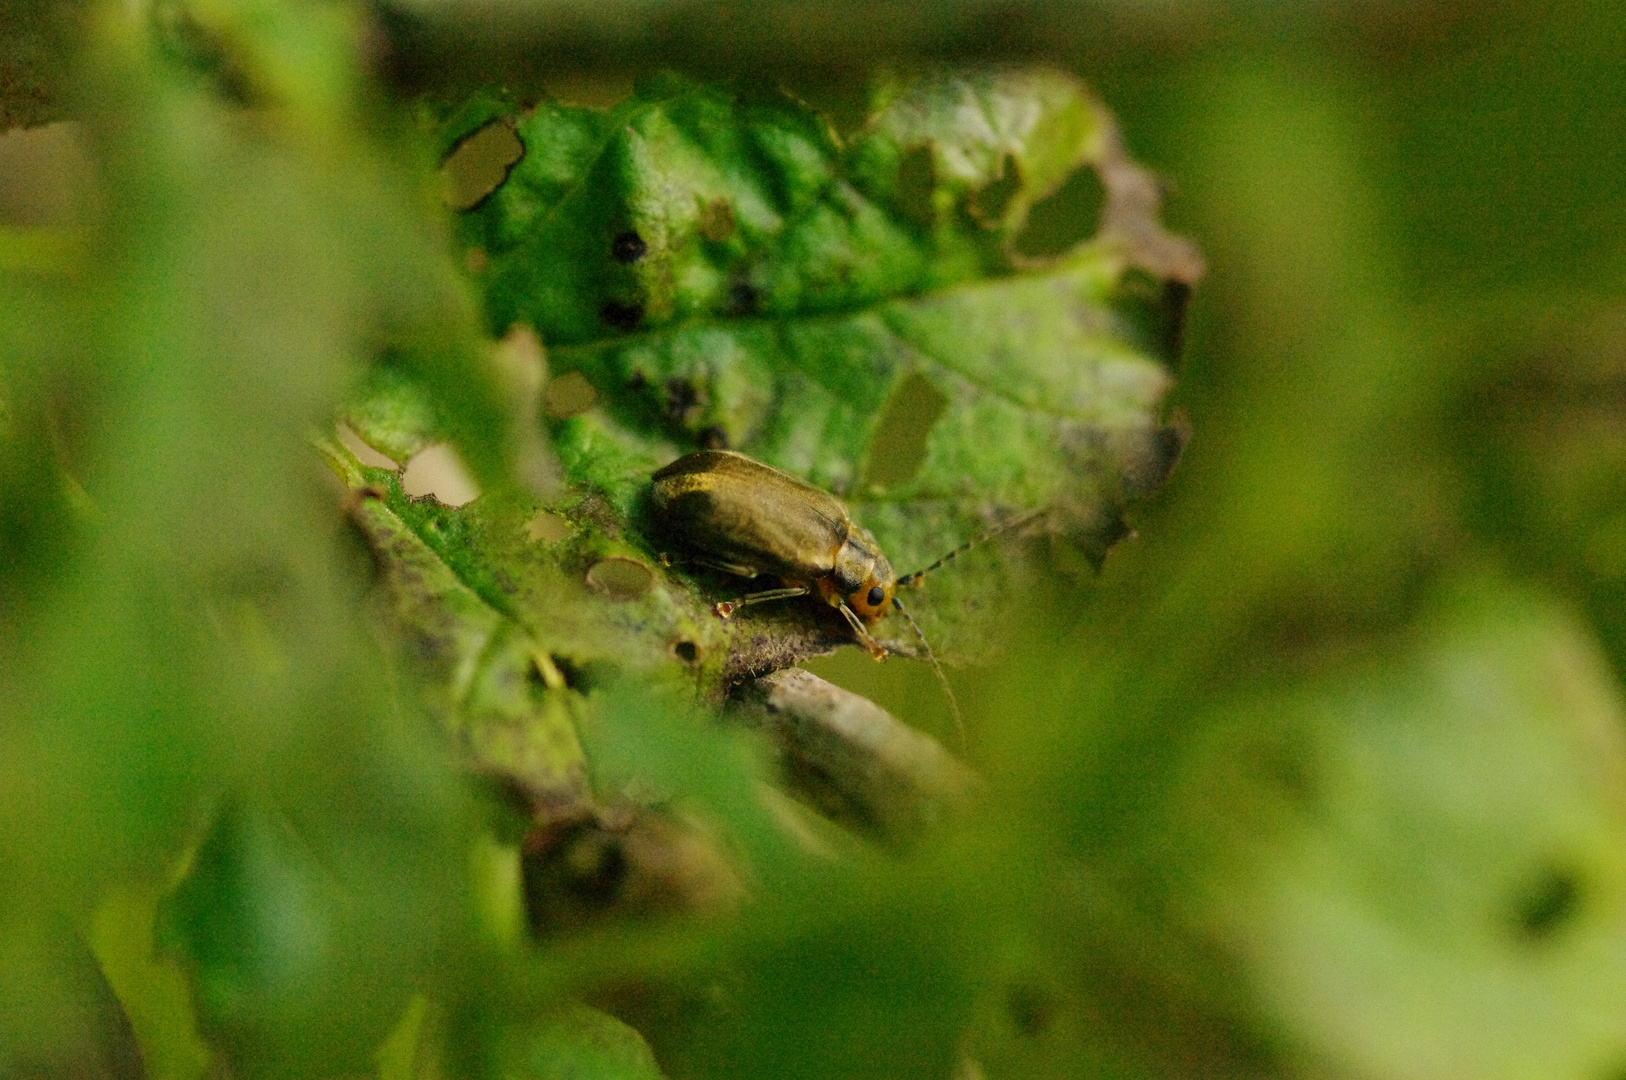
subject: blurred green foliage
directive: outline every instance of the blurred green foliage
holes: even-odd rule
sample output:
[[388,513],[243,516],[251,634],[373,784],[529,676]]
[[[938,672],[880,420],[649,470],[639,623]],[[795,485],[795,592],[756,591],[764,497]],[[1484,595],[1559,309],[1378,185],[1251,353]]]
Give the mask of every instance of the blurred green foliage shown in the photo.
[[[1621,15],[1594,4],[1042,5],[1003,28],[960,3],[913,56],[836,30],[860,5],[765,6],[807,61],[741,23],[695,52],[706,82],[563,3],[498,4],[521,25],[595,27],[604,51],[539,73],[448,5],[159,0],[7,10],[6,117],[75,121],[0,138],[0,1075],[518,1076],[1619,1077],[1626,1066],[1626,321],[1622,321]],[[757,744],[715,719],[734,661],[768,644],[805,657],[843,639],[804,608],[723,625],[706,608],[731,583],[662,566],[640,512],[648,469],[714,435],[839,491],[907,571],[1007,512],[1041,503],[1066,509],[1047,543],[991,543],[920,593],[927,630],[977,666],[951,668],[985,789],[956,822],[902,852],[876,850],[776,793]],[[1116,431],[1164,439],[1181,271],[1149,210],[1116,218],[1108,115],[1062,69],[1088,79],[1141,159],[1170,179],[1169,227],[1200,240],[1210,271],[1195,292],[1173,397],[1194,432],[1178,470],[1152,501]],[[485,494],[462,509],[419,498],[333,430],[337,417],[395,463],[448,439]],[[931,730],[944,711],[921,665],[838,656],[812,665]],[[496,193],[444,207],[440,157],[490,124],[513,127]],[[1062,411],[1088,453],[1068,456],[1046,409]],[[610,874],[627,903],[602,914],[590,887]],[[902,360],[862,332],[874,324],[921,354]],[[1136,530],[1093,569],[1122,512]],[[622,262],[609,243],[632,232],[644,250]],[[1048,66],[988,69],[1014,52]]]

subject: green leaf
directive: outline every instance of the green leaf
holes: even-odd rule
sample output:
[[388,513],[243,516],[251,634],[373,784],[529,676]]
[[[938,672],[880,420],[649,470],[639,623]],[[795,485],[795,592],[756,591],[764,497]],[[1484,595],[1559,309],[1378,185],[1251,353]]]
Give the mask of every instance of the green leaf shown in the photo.
[[[552,432],[567,481],[605,494],[635,543],[658,555],[671,540],[650,534],[638,511],[650,471],[688,449],[726,444],[841,495],[902,572],[918,569],[998,523],[1034,508],[1092,562],[1125,533],[1124,507],[1160,484],[1177,456],[1184,434],[1162,420],[1186,284],[1201,270],[1194,252],[1158,228],[1147,175],[1123,158],[1110,118],[1073,78],[1042,67],[937,74],[885,87],[870,121],[845,145],[820,115],[786,96],[741,93],[663,76],[606,113],[548,102],[509,118],[526,149],[505,183],[463,219],[462,236],[478,250],[491,328],[530,323],[546,342],[551,375],[586,379],[597,402],[552,414]],[[936,577],[917,605],[926,631],[949,654],[974,655],[988,638],[986,614],[1027,572],[1010,539]],[[1028,259],[1014,248],[1031,206],[1063,186],[1079,168],[1099,171],[1110,192],[1101,234],[1051,260]],[[486,120],[491,108],[469,109],[448,130]],[[882,633],[908,652],[913,640],[894,625]]]
[[605,1013],[570,1002],[527,1024],[514,1024],[491,1033],[486,1051],[486,1075],[504,1080],[551,1080],[556,1077],[569,1077],[573,1080],[661,1080],[662,1075],[648,1046],[636,1031]]
[[[437,925],[436,903],[422,894],[447,884],[400,871],[411,844],[354,836],[305,806],[291,814],[266,803],[230,799],[216,816],[184,880],[158,906],[158,946],[190,972],[199,1028],[214,1050],[226,1054],[236,1075],[286,1075],[316,1069],[365,1069],[443,946],[460,936],[455,923]],[[441,920],[458,910],[446,903]],[[400,821],[409,835],[416,823]]]

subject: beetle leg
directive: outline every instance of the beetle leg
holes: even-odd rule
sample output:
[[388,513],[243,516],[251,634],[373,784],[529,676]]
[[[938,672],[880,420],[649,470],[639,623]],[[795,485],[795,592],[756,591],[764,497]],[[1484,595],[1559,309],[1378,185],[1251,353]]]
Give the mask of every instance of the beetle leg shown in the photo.
[[861,642],[876,660],[884,660],[889,654],[888,650],[872,636],[859,618],[844,601],[836,605],[849,623]]
[[700,557],[695,557],[687,560],[690,565],[697,566],[719,571],[733,576],[748,579],[755,579],[760,572],[757,568],[741,564]]
[[720,618],[727,619],[739,608],[759,603],[808,595],[810,589],[802,586],[770,590],[746,595],[736,600],[719,602],[715,606],[714,610]]

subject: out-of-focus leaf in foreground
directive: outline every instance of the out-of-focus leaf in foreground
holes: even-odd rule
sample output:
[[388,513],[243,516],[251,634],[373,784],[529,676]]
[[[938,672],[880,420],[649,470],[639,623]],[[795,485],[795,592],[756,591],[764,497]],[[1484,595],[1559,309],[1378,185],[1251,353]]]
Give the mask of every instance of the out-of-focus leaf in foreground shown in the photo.
[[[203,4],[172,23],[109,4],[95,8],[77,62],[80,114],[104,214],[73,223],[86,257],[64,268],[15,268],[0,280],[8,444],[30,448],[4,475],[7,530],[5,632],[0,635],[4,915],[7,927],[75,925],[109,880],[163,881],[219,806],[241,796],[294,819],[349,921],[350,953],[322,989],[349,1026],[321,1044],[285,1028],[273,1009],[235,1030],[231,1002],[217,993],[198,993],[199,1024],[242,1075],[366,1060],[432,955],[463,932],[464,799],[427,727],[387,696],[357,605],[356,552],[334,516],[341,496],[312,459],[307,440],[381,341],[429,324],[444,328],[417,363],[423,372],[465,364],[474,335],[401,163],[364,131],[365,93],[352,64],[358,27],[348,10],[265,2],[233,8]],[[23,1049],[65,1039],[63,997],[75,991],[21,950],[0,974],[0,1047]],[[224,892],[192,889],[193,927],[217,927],[191,943],[232,937],[230,906],[206,911]],[[246,832],[229,828],[205,846],[219,866]],[[180,955],[208,977],[220,961],[197,947]],[[460,376],[473,400],[491,383],[477,374]],[[496,475],[500,456],[474,455]]]
[[582,1080],[661,1080],[662,1075],[645,1043],[636,1032],[614,1018],[581,1005],[567,1005],[529,1024],[506,1028],[491,1040],[486,1065],[487,1075],[530,1077],[568,1076]]

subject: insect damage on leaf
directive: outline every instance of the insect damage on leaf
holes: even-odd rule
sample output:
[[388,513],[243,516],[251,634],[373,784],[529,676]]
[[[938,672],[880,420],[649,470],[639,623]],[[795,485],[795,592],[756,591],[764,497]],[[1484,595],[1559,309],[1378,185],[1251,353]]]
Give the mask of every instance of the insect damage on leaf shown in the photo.
[[[546,343],[555,386],[574,379],[589,410],[547,410],[567,481],[603,491],[632,523],[650,471],[692,448],[734,448],[839,495],[900,567],[918,567],[1015,513],[1047,507],[1052,527],[1093,562],[1127,532],[1123,510],[1163,482],[1185,437],[1162,417],[1190,286],[1203,269],[1195,248],[1161,229],[1156,178],[1130,161],[1109,115],[1074,78],[1050,69],[987,68],[964,74],[940,73],[881,87],[870,120],[844,142],[818,113],[783,95],[736,92],[665,76],[606,112],[545,101],[528,112],[472,108],[443,129],[444,147],[493,122],[510,123],[526,151],[501,186],[459,220],[464,244],[483,255],[478,278],[492,331],[529,323]],[[989,550],[922,602],[922,624],[951,656],[971,653],[991,595],[1021,579],[1025,562],[1017,550]],[[1081,170],[1100,178],[1099,224],[1078,242],[1040,256],[1028,246],[1030,210],[1075,182]]]

